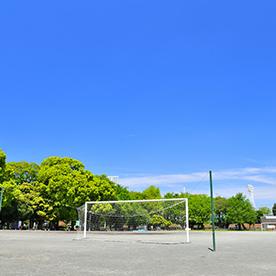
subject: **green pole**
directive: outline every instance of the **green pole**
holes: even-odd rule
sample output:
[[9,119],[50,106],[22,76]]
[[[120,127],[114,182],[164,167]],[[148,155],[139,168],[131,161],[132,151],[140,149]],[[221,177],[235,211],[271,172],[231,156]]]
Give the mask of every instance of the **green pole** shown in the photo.
[[211,197],[211,201],[212,217],[211,215],[212,219],[212,228],[213,244],[213,251],[216,251],[215,237],[215,233],[214,218],[214,211],[213,196],[212,178],[212,171],[209,172],[210,178],[210,189]]
[[0,204],[0,212],[1,210],[2,200],[4,188],[4,185],[1,190]]

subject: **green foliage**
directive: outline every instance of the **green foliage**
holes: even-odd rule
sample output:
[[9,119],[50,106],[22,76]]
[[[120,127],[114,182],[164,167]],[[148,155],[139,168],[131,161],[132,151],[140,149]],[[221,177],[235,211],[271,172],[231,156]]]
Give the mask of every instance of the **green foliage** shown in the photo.
[[65,157],[64,158],[56,157],[52,157],[45,159],[41,164],[38,179],[40,191],[43,198],[50,203],[48,204],[54,208],[47,208],[43,211],[47,214],[47,220],[70,220],[70,219],[74,212],[76,217],[76,211],[65,206],[79,207],[86,202],[84,201],[89,201],[110,200],[115,199],[115,184],[108,180],[106,176],[95,176],[90,171],[84,170],[84,166],[80,161]]
[[116,200],[129,200],[131,199],[131,195],[127,187],[123,187],[122,185],[118,184],[117,184],[115,188],[116,190],[115,195],[116,193]]
[[0,186],[3,186],[1,185],[4,180],[5,176],[5,168],[6,162],[5,164],[6,159],[6,155],[0,148]]
[[214,199],[214,205],[215,217],[216,219],[215,224],[221,228],[223,228],[227,227],[226,215],[227,211],[227,206],[228,202],[227,199],[219,196],[215,198]]
[[[188,198],[189,210],[189,224],[192,229],[197,225],[199,228],[203,228],[205,224],[209,222],[209,218],[211,213],[211,202],[210,197],[204,194],[198,194],[200,195],[194,194],[192,195],[188,193],[174,194],[176,193],[168,193],[163,197],[168,198]],[[182,217],[182,221],[185,221],[185,215],[184,206],[178,206],[178,208],[174,208],[170,210],[168,210],[170,213],[173,212],[169,217],[164,217],[169,220],[176,224],[181,224],[183,227],[183,222],[181,223],[175,219],[173,217],[174,215],[176,219],[177,218]]]
[[128,225],[132,225],[135,230],[137,226],[147,224],[147,223],[149,216],[150,215],[144,215],[148,213],[147,206],[142,204],[134,203],[131,204],[123,204],[123,208],[122,213],[127,216],[126,219],[125,223]]
[[5,175],[3,184],[5,187],[5,191],[3,199],[3,203],[4,211],[3,209],[2,219],[4,219],[6,213],[9,218],[16,216],[16,220],[21,220],[28,219],[34,215],[34,207],[32,201],[29,199],[32,198],[39,199],[39,193],[37,190],[33,195],[35,188],[34,188],[37,177],[39,167],[36,163],[28,163],[23,161],[21,162],[14,162],[6,163],[5,170]]
[[[141,192],[129,191],[128,188],[110,181],[106,175],[95,176],[89,171],[84,169],[84,164],[77,160],[66,157],[50,157],[46,159],[39,165],[23,161],[6,163],[6,155],[0,148],[0,187],[5,186],[0,217],[0,221],[11,222],[17,220],[45,220],[58,222],[60,220],[73,220],[77,219],[76,207],[83,205],[85,201],[129,200],[162,199],[159,187],[150,186]],[[96,208],[95,213],[100,212],[115,214],[117,207],[125,215],[132,215],[133,217],[116,219],[116,227],[120,229],[126,224],[131,223],[135,226],[150,223],[154,225],[161,224],[165,226],[171,223],[185,225],[185,208],[182,203],[171,209],[165,209],[169,203],[163,202],[157,202],[151,205],[135,204],[125,204],[120,207],[105,206],[103,211],[100,204]],[[240,225],[247,223],[251,224],[259,221],[261,216],[270,215],[271,211],[268,207],[262,207],[257,211],[252,210],[250,202],[240,193],[230,198],[216,197],[214,201],[216,224],[220,227],[226,227],[230,223],[236,223]],[[206,195],[193,195],[186,193],[167,193],[163,198],[189,198],[189,215],[191,229],[196,225],[202,227],[209,222],[211,210],[210,198]],[[276,202],[272,209],[272,213],[276,216]],[[158,211],[162,209],[162,216]]]
[[10,162],[6,164],[6,178],[14,180],[17,185],[19,185],[23,183],[35,183],[37,179],[38,174],[40,167],[35,163],[30,163],[23,161],[19,162]]
[[16,186],[16,184],[12,181],[4,181],[2,185],[4,186],[4,190],[2,202],[2,208],[5,208],[7,206],[11,206],[13,200],[17,195],[18,197],[19,192],[15,190]]
[[[161,199],[162,197],[159,188],[152,185],[153,186],[150,186],[143,191],[142,192],[130,191],[128,195],[128,199],[133,200],[138,200],[155,199]],[[126,194],[126,191],[123,192]]]
[[91,212],[95,213],[96,214],[107,215],[111,215],[112,213],[112,205],[110,204],[102,204],[98,203],[100,204],[93,204],[91,208]]
[[20,192],[19,196],[15,200],[17,205],[18,213],[18,219],[23,221],[29,219],[34,218],[36,214],[35,212],[39,209],[39,205],[42,200],[43,200],[40,196],[39,192],[36,186],[35,186],[30,183],[26,182],[21,184],[18,188]]
[[267,207],[260,207],[259,210],[264,214],[262,215],[267,216],[271,214],[271,209]]
[[159,199],[163,198],[161,196],[160,190],[159,188],[152,185],[153,186],[150,186],[143,191],[142,194],[143,199]]
[[192,229],[194,225],[198,225],[199,228],[203,228],[204,224],[209,223],[210,216],[211,212],[211,202],[210,197],[204,194],[201,194],[197,195],[191,195],[189,198],[189,211],[190,225]]
[[[185,207],[186,203],[185,202],[179,203],[178,201],[177,205],[173,208],[168,209],[163,211],[163,215],[166,220],[170,221],[174,224],[178,225],[178,224],[183,226],[181,227],[184,227],[186,222],[186,212]],[[164,195],[165,200],[166,199],[177,198],[188,198],[189,200],[190,195],[187,193],[183,193],[179,194],[171,192]],[[173,204],[176,204],[175,202],[162,202],[163,207],[165,208]],[[190,215],[190,210],[189,213]]]
[[274,205],[272,209],[273,215],[276,216],[276,203],[274,203]]
[[172,222],[167,220],[162,216],[158,215],[153,215],[149,220],[149,224],[154,226],[155,227],[159,226],[160,227],[162,228],[163,227],[165,228],[169,226],[170,225],[172,225]]
[[263,211],[259,210],[257,210],[256,213],[256,223],[261,223],[261,217],[263,217],[264,216]]
[[239,193],[234,196],[228,199],[227,213],[226,217],[228,222],[234,224],[238,224],[240,229],[241,229],[241,225],[246,224],[244,223],[252,224],[256,222],[256,220],[257,216],[255,211],[253,210],[249,201],[242,193]]
[[[189,224],[192,229],[197,225],[199,228],[203,228],[205,224],[209,222],[209,218],[211,213],[211,202],[210,197],[204,194],[200,194],[198,195],[194,194],[192,195],[188,193],[174,194],[176,193],[169,193],[165,194],[164,198],[188,198],[189,210]],[[170,214],[170,217],[164,217],[169,220],[176,224],[181,224],[183,227],[183,223],[184,222],[180,223],[176,220],[171,217],[174,216],[177,218],[182,217],[183,222],[185,217],[185,216],[184,206],[180,206],[177,208],[170,209],[173,210],[168,212],[174,212],[174,214]],[[181,214],[182,216],[179,215]]]
[[143,194],[141,192],[131,191],[130,192],[130,199],[133,200],[143,200],[144,198]]

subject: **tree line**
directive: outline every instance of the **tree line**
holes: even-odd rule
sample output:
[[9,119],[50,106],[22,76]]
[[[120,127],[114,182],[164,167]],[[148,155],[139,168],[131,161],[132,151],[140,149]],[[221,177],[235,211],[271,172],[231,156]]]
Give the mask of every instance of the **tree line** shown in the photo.
[[[131,191],[129,188],[113,182],[105,175],[94,175],[89,170],[85,170],[84,164],[77,160],[66,157],[51,157],[44,159],[40,165],[24,161],[18,162],[6,162],[6,155],[0,148],[0,187],[4,187],[2,203],[2,207],[0,215],[0,227],[8,227],[13,221],[24,221],[28,222],[31,228],[35,221],[40,229],[45,221],[49,222],[53,228],[58,229],[60,220],[66,223],[77,221],[78,217],[77,208],[82,205],[87,201],[108,201],[125,200],[158,199],[162,198],[159,187],[150,186],[141,192]],[[262,207],[257,211],[253,210],[249,201],[241,192],[229,198],[219,197],[214,198],[215,218],[215,224],[221,228],[228,228],[228,224],[238,224],[240,229],[245,223],[254,224],[260,221],[260,217],[270,214],[271,210],[266,207]],[[163,198],[188,198],[189,202],[189,223],[191,228],[204,228],[204,225],[210,223],[211,205],[209,196],[204,194],[175,193],[171,192],[163,195]],[[163,218],[153,216],[152,220],[159,220],[164,222]],[[276,214],[276,204],[274,204],[273,210],[273,214]]]

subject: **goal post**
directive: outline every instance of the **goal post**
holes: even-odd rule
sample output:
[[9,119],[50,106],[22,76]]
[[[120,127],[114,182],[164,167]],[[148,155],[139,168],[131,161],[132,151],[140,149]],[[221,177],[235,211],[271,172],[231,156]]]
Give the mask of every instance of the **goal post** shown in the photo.
[[177,234],[182,234],[182,240],[183,238],[183,233],[185,241],[181,242],[189,242],[189,225],[188,198],[172,198],[170,199],[131,200],[113,201],[93,201],[87,202],[82,206],[78,208],[80,226],[78,231],[83,232],[82,237],[86,239],[88,234],[94,231],[98,233],[103,233],[103,231],[114,234],[116,233],[127,234],[135,232],[135,234],[142,233],[148,234],[148,236],[154,236],[151,234],[168,234],[173,232]]

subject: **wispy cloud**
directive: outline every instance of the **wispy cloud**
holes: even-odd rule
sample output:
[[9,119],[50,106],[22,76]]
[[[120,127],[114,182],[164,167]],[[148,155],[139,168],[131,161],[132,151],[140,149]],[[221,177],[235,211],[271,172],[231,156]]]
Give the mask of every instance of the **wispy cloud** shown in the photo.
[[[264,183],[269,184],[275,184],[276,176],[276,167],[270,167],[266,168],[243,168],[213,172],[213,180],[227,180],[236,179],[245,180]],[[154,175],[150,175],[135,177],[137,176],[132,177],[122,178],[120,182],[129,186],[142,185],[160,185],[178,183],[197,182],[202,180],[206,176],[207,172],[194,172],[196,173],[184,174],[172,174]],[[205,179],[208,180],[208,178]]]
[[129,186],[133,186],[140,185],[144,186],[145,185],[166,185],[176,183],[192,182],[196,182],[203,178],[206,174],[206,172],[202,173],[182,174],[173,174],[152,176],[132,177],[122,178],[120,181],[123,185],[126,184]]
[[[246,186],[246,184],[254,182],[254,187],[256,203],[257,207],[266,205],[272,207],[273,202],[276,202],[276,187],[275,183],[276,177],[276,167],[266,167],[264,168],[251,167],[247,168],[240,168],[228,170],[217,171],[213,172],[213,180],[216,184],[215,192],[215,196],[220,195],[224,197],[230,197],[239,192],[249,195]],[[209,181],[208,172],[194,172],[196,173],[182,174],[172,174],[152,175],[128,176],[124,178],[120,178],[120,183],[123,185],[135,190],[141,190],[151,185],[157,186],[163,191],[169,192],[167,191],[181,192],[184,186],[192,188],[191,190],[185,189],[189,192],[196,193],[209,193],[209,185],[206,185],[206,181]]]
[[256,163],[260,163],[256,160],[251,158],[247,158],[241,157],[240,159],[251,162]]

